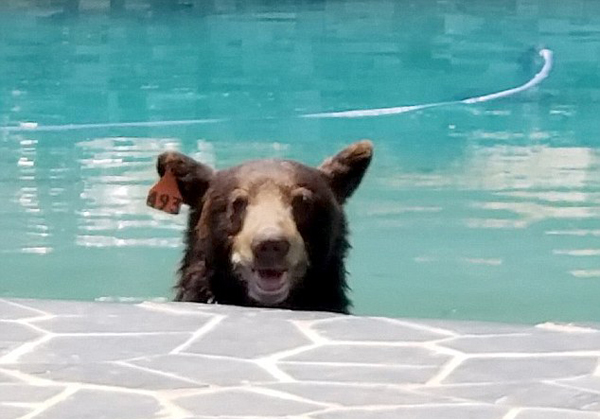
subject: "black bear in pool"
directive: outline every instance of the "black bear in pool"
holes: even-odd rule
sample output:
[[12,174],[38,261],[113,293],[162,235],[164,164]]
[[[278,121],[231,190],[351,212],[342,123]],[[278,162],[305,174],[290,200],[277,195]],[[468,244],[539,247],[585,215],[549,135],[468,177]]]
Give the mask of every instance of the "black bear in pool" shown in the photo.
[[371,161],[373,150],[371,142],[364,140],[351,145],[314,168],[289,160],[263,160],[247,162],[229,169],[216,171],[180,153],[166,152],[158,157],[157,171],[161,177],[168,171],[173,174],[184,203],[190,206],[185,252],[179,272],[176,300],[194,302],[215,302],[221,304],[329,311],[347,313],[350,307],[344,262],[349,246],[347,239],[347,226],[343,205],[359,185]]

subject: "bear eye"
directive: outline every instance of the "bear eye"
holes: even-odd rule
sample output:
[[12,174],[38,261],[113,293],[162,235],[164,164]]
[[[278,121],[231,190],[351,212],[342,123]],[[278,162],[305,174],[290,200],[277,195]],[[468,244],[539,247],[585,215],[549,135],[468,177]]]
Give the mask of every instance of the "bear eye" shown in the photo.
[[294,216],[298,219],[302,219],[306,217],[312,208],[314,200],[314,195],[309,189],[301,188],[293,192],[292,199],[292,205]]
[[229,215],[229,218],[233,232],[237,232],[241,229],[242,223],[243,215],[248,204],[248,199],[246,195],[242,194],[239,194],[230,202],[228,211]]
[[231,203],[231,210],[232,214],[240,213],[244,211],[248,203],[248,200],[246,196],[242,195],[237,195]]

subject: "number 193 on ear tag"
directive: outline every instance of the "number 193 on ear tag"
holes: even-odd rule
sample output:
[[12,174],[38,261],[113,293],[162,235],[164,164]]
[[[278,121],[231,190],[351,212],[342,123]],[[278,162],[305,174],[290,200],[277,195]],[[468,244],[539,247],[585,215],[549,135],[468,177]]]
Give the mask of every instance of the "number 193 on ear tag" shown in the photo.
[[175,178],[171,170],[167,170],[157,183],[150,189],[146,202],[148,206],[165,212],[171,214],[178,214],[180,210],[183,200]]

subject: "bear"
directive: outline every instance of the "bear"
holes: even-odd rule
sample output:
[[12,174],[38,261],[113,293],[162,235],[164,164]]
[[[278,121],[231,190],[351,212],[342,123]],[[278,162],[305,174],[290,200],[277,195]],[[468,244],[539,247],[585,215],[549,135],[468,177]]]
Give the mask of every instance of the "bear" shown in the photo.
[[368,139],[352,144],[314,168],[293,160],[271,159],[248,161],[229,169],[215,170],[183,154],[172,151],[162,153],[157,160],[157,171],[162,178],[168,171],[174,176],[182,203],[189,206],[187,229],[184,240],[185,249],[178,273],[175,301],[209,303],[294,310],[334,312],[348,314],[352,305],[348,295],[350,289],[346,280],[345,259],[349,249],[347,220],[343,206],[360,184],[373,157],[373,145]]

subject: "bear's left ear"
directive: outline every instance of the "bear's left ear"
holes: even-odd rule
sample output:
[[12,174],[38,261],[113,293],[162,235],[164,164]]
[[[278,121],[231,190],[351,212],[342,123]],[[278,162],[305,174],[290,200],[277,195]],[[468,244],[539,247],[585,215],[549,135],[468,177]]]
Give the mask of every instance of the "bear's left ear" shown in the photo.
[[373,154],[373,145],[371,141],[367,140],[362,140],[351,145],[344,149],[336,155],[326,160],[319,166],[319,170],[324,174],[327,180],[338,200],[342,204],[351,196],[359,185],[371,161]]
[[214,176],[214,171],[210,167],[195,160],[183,154],[176,152],[164,152],[157,158],[157,172],[162,178],[167,170],[171,171],[175,178],[176,182],[184,203],[192,207],[198,206],[211,181]]

